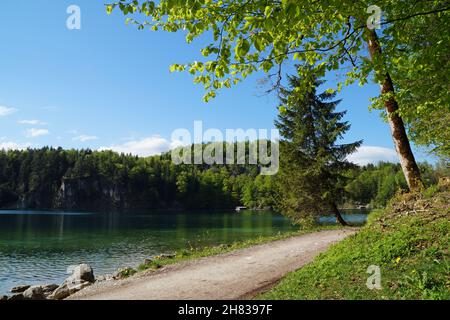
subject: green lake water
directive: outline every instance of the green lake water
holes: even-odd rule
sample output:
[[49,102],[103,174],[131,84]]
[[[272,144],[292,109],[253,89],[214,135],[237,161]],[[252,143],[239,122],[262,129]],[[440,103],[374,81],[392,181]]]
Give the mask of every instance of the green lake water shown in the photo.
[[[68,276],[67,271],[68,267],[82,263],[88,263],[93,267],[96,275],[111,274],[121,267],[136,267],[146,258],[184,248],[223,244],[257,237],[263,235],[271,235],[296,229],[289,220],[280,215],[269,212],[222,212],[138,213],[91,213],[24,211],[0,211],[0,294],[7,294],[11,287],[22,284],[60,283]],[[366,214],[352,214],[345,217],[351,222],[364,223]],[[334,223],[334,218],[322,217],[320,223]]]

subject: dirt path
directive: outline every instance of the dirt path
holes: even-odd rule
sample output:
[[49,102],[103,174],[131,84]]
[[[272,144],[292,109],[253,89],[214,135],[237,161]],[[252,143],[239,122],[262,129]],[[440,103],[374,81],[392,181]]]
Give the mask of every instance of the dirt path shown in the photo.
[[331,244],[339,241],[356,231],[351,229],[322,231],[256,246],[224,254],[181,263],[168,266],[157,272],[144,274],[120,281],[103,282],[86,289],[71,297],[71,299],[111,300],[176,300],[241,299],[250,298],[272,286],[286,274],[299,268],[310,262],[320,253],[326,250]]

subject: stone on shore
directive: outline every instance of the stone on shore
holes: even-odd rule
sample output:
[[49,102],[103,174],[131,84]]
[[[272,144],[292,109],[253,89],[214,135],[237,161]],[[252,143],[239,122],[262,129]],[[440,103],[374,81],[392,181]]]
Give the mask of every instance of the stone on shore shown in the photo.
[[65,282],[75,281],[84,281],[88,282],[93,283],[95,282],[95,278],[93,270],[90,265],[86,264],[81,264],[74,268],[73,273],[69,278],[67,278]]
[[106,274],[108,275],[103,275],[96,277],[96,282],[99,282],[110,281],[114,280],[114,276],[116,275],[112,275]]
[[71,276],[70,276],[59,286],[54,284],[38,285],[33,286],[25,285],[17,286],[11,289],[11,293],[15,294],[9,297],[5,296],[0,296],[0,300],[43,300],[47,299],[54,300],[62,300],[79,291],[89,286],[96,281],[93,270],[88,264],[82,264],[75,267]]
[[33,286],[24,291],[23,294],[23,298],[26,300],[44,300],[45,298],[44,292],[42,288],[42,286]]
[[59,286],[55,284],[51,284],[49,285],[43,285],[42,288],[45,294],[47,293],[51,293],[56,290]]
[[28,300],[44,300],[48,298],[59,286],[54,284],[49,284],[51,285],[46,284],[48,285],[40,285],[32,286],[26,290],[22,293],[23,297],[23,299]]
[[31,285],[21,285],[19,286],[14,287],[9,291],[12,293],[22,293],[31,287]]
[[74,268],[73,274],[66,279],[63,284],[56,288],[48,298],[52,300],[60,300],[64,299],[77,292],[91,285],[96,281],[93,270],[88,264],[82,264]]
[[55,300],[62,300],[91,285],[92,285],[92,283],[85,281],[80,281],[64,283],[53,292],[48,298],[48,299]]

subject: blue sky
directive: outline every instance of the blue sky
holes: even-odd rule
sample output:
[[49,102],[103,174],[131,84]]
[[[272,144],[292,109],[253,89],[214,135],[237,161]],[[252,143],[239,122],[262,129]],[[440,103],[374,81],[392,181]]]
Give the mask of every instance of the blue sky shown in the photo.
[[[134,27],[125,25],[123,16],[118,13],[108,16],[101,0],[16,0],[3,3],[0,13],[0,37],[2,44],[0,51],[0,148],[14,148],[50,146],[61,146],[65,148],[109,148],[143,155],[156,153],[169,148],[171,133],[178,128],[186,128],[192,131],[194,120],[202,120],[205,128],[231,129],[240,128],[272,129],[276,115],[277,97],[264,95],[264,90],[256,82],[265,76],[257,73],[235,88],[221,91],[217,98],[207,104],[202,102],[203,88],[194,84],[189,74],[169,72],[169,64],[188,62],[199,58],[203,40],[187,45],[183,33],[170,33],[139,31]],[[361,88],[356,85],[344,89],[340,96],[343,100],[339,108],[349,110],[346,119],[353,125],[345,140],[350,141],[364,139],[364,147],[353,159],[358,162],[396,159],[388,125],[382,121],[377,112],[368,112],[369,98],[377,95],[379,89],[376,84]],[[81,8],[81,30],[66,29],[67,7],[73,3]],[[418,160],[433,160],[415,148]]]

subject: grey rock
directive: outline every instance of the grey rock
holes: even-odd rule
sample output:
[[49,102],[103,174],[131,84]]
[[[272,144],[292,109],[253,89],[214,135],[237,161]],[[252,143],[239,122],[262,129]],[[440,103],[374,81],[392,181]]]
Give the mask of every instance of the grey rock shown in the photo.
[[102,282],[107,280],[106,276],[104,275],[100,275],[102,276],[97,276],[96,278],[96,282]]
[[59,286],[55,284],[50,284],[48,285],[43,285],[42,288],[44,292],[44,294],[49,294],[56,290]]
[[8,300],[8,296],[4,295],[3,295],[1,296],[0,297],[0,301],[4,301]]
[[10,291],[12,293],[22,293],[31,287],[30,285],[20,285],[22,286],[17,286],[12,288]]
[[93,270],[90,265],[86,264],[82,264],[77,266],[73,269],[73,274],[68,278],[67,278],[65,282],[75,282],[84,281],[88,282],[93,283],[95,282],[95,278]]
[[95,276],[93,270],[90,265],[86,264],[82,264],[75,267],[71,276],[68,277],[61,285],[56,288],[52,287],[48,288],[52,291],[47,297],[47,299],[54,300],[60,300],[64,299],[77,292],[89,286],[96,281]]
[[48,298],[48,299],[53,300],[62,300],[87,287],[91,285],[92,285],[92,283],[85,281],[80,280],[82,281],[74,282],[66,282],[64,283],[53,292]]
[[114,275],[100,275],[102,276],[98,276],[96,279],[97,282],[111,281],[114,280]]
[[152,263],[154,261],[151,259],[145,259],[144,261],[144,265],[148,265]]
[[54,291],[48,298],[50,300],[62,300],[70,296],[71,294],[69,288],[66,286],[68,285],[62,285]]
[[45,298],[44,290],[43,290],[42,286],[32,286],[23,292],[23,298],[26,300],[44,300]]

